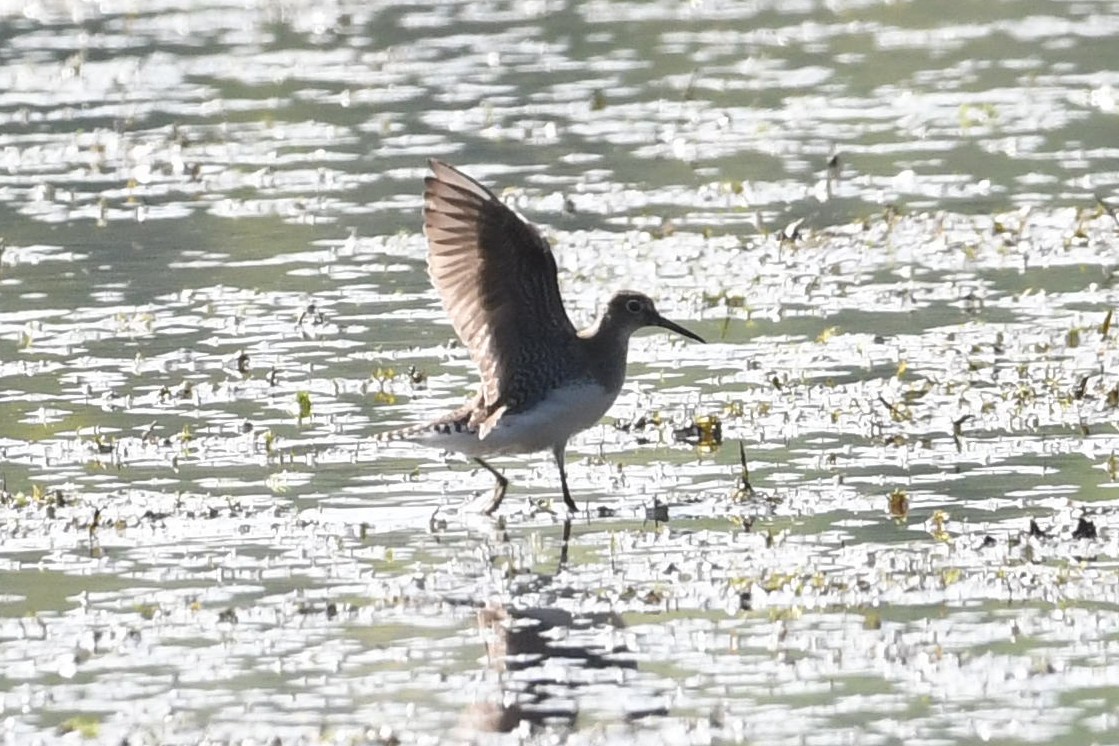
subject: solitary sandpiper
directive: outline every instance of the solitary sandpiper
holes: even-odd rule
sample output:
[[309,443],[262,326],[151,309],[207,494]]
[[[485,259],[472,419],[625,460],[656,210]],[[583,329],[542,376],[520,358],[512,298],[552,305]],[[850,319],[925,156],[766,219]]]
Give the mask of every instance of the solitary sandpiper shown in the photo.
[[429,423],[380,434],[380,440],[407,440],[469,455],[496,478],[495,490],[482,512],[489,515],[500,506],[509,481],[481,456],[551,450],[559,470],[564,500],[570,510],[577,510],[566,481],[565,450],[569,437],[595,424],[614,402],[624,381],[629,338],[639,328],[656,325],[703,343],[702,337],[660,316],[649,296],[629,290],[615,293],[597,324],[578,332],[567,316],[559,291],[556,263],[550,247],[533,226],[523,220],[481,184],[445,162],[429,160],[432,175],[425,178],[424,230],[428,243],[428,272],[455,329],[481,374],[481,391],[470,403]]

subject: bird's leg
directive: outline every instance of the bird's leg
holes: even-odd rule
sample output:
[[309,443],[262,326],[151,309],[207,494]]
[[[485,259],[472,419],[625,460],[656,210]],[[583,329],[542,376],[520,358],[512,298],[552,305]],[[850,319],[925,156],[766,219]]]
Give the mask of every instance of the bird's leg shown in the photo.
[[564,501],[567,507],[573,512],[577,512],[577,507],[570,494],[566,478],[565,461],[565,451],[566,443],[557,444],[553,449],[553,453],[560,475]]
[[489,502],[481,513],[488,516],[498,509],[505,495],[506,490],[508,486],[508,479],[482,459],[475,457],[473,460],[489,472],[495,477],[496,481],[493,494]]
[[558,573],[564,569],[568,561],[569,550],[572,522],[570,517],[566,517],[564,521],[562,542],[560,556],[556,572]]

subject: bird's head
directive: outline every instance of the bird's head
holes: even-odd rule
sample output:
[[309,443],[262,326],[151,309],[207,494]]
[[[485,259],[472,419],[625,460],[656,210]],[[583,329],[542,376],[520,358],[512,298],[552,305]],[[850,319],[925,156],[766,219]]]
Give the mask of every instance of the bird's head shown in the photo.
[[696,334],[662,316],[657,310],[652,300],[646,295],[633,291],[620,291],[611,298],[604,319],[624,332],[627,336],[638,329],[649,326],[661,327],[701,343],[705,341]]

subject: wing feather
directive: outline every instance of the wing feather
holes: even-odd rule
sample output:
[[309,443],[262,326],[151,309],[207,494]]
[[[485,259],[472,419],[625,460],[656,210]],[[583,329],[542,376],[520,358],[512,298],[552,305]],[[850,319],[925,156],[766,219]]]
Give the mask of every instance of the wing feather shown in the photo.
[[573,343],[577,335],[560,298],[555,259],[548,244],[533,227],[519,217],[484,186],[446,163],[431,159],[432,176],[425,178],[424,229],[429,245],[428,262],[430,276],[457,333],[481,372],[486,421],[481,424],[484,436],[505,410],[525,404],[524,375],[518,375],[525,365],[547,366],[547,355],[563,356]]

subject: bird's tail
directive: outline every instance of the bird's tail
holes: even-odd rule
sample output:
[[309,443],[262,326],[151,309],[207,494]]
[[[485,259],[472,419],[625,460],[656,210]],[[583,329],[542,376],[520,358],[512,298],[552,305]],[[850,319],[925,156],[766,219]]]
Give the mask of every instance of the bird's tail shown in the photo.
[[374,440],[380,443],[387,443],[401,441],[419,441],[457,434],[469,434],[477,431],[477,425],[471,422],[471,416],[474,410],[472,406],[465,406],[434,420],[419,424],[382,432],[373,436]]

